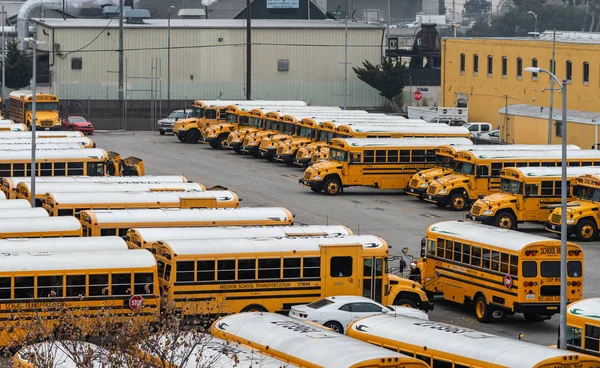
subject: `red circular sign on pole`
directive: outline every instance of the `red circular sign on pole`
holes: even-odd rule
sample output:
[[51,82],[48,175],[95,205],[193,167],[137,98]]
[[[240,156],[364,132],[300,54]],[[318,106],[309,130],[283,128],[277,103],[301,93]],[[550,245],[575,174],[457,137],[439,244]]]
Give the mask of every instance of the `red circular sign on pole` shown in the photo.
[[510,289],[512,287],[513,283],[512,276],[511,278],[510,274],[506,274],[504,278],[504,286],[508,289]]
[[130,298],[128,303],[130,308],[135,311],[143,307],[143,304],[144,300],[142,296],[138,295],[135,295]]
[[415,101],[419,101],[421,100],[423,96],[421,92],[420,91],[416,91],[413,93],[413,97]]

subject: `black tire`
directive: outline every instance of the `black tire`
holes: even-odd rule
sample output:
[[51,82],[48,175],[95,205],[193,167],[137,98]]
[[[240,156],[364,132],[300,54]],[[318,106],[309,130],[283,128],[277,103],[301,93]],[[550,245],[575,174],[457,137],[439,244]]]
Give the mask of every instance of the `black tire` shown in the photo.
[[194,129],[189,131],[188,131],[185,138],[185,142],[188,143],[198,143],[200,139],[200,134],[198,130]]
[[435,205],[439,208],[445,208],[447,205],[447,203],[443,202],[435,202]]
[[585,219],[578,221],[576,228],[576,236],[578,241],[587,242],[595,240],[598,236],[598,228],[596,224],[593,220],[589,219]]
[[468,199],[463,193],[459,192],[455,192],[450,195],[449,201],[449,205],[452,210],[457,211],[462,211],[468,208]]
[[323,189],[326,194],[331,196],[340,194],[341,193],[342,187],[340,181],[336,178],[326,178],[325,180]]
[[491,318],[492,311],[490,307],[487,303],[485,296],[480,295],[474,300],[475,313],[477,320],[482,323],[486,323],[490,322]]
[[216,149],[218,149],[217,143],[215,142],[210,142],[209,144],[211,148]]
[[264,306],[257,304],[252,304],[245,307],[240,311],[243,312],[268,312],[268,311]]
[[160,136],[165,135],[165,131],[159,131],[159,134],[162,135]]
[[219,136],[216,142],[216,147],[212,147],[218,149],[223,149],[223,143],[226,139],[227,137],[224,135],[220,135],[222,136]]
[[512,230],[517,230],[517,221],[515,217],[511,212],[507,211],[501,211],[494,216],[493,225],[500,228]]
[[177,137],[180,142],[184,143],[185,142],[184,138],[182,138],[178,136],[179,137]]
[[530,313],[524,313],[524,317],[527,321],[532,322],[540,322],[545,320],[546,318],[543,316],[538,315]]
[[338,322],[334,321],[329,321],[323,324],[323,326],[324,326],[331,329],[335,332],[342,334],[344,334],[344,329],[342,325]]
[[234,153],[235,152],[239,154],[243,153],[242,152],[239,146],[233,146]]
[[416,304],[413,300],[406,298],[399,298],[394,301],[394,306],[400,306],[407,307],[415,309],[417,308],[417,302]]

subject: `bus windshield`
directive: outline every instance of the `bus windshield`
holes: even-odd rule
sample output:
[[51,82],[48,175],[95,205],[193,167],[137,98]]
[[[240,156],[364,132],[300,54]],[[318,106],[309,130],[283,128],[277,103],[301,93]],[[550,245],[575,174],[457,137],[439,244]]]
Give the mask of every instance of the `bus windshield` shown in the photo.
[[514,180],[505,179],[501,179],[501,183],[500,190],[504,192],[515,194],[522,194],[522,183],[518,181]]
[[595,202],[600,202],[600,189],[591,187],[581,186],[575,186],[574,188],[574,192],[575,196],[583,200],[587,200]]
[[314,128],[302,127],[300,129],[299,136],[308,138],[312,138],[314,135]]
[[282,123],[281,129],[280,132],[285,134],[292,135],[294,132],[295,125],[290,123]]
[[197,107],[193,107],[192,110],[191,116],[194,117],[199,118],[204,117],[204,109],[202,108]]
[[447,156],[441,155],[436,155],[436,166],[438,166],[444,168],[454,168],[455,164],[455,162],[453,158]]
[[278,130],[278,122],[274,120],[267,120],[265,124],[265,130]]
[[455,172],[461,174],[469,175],[473,175],[474,173],[474,164],[469,163],[465,162],[457,162],[456,165]]
[[259,128],[261,127],[262,119],[260,118],[255,117],[251,117],[250,120],[250,126],[257,128]]
[[[54,102],[37,102],[36,105],[36,111],[57,111],[58,109],[58,103]],[[31,112],[32,108],[32,103],[27,103],[26,106],[26,110]]]
[[320,141],[329,142],[333,137],[334,136],[334,132],[328,131],[320,131],[318,134],[318,140]]
[[347,151],[332,148],[329,152],[329,158],[330,160],[334,160],[342,162],[345,162],[347,157]]
[[227,113],[226,122],[229,123],[236,123],[238,120],[238,115],[234,113]]

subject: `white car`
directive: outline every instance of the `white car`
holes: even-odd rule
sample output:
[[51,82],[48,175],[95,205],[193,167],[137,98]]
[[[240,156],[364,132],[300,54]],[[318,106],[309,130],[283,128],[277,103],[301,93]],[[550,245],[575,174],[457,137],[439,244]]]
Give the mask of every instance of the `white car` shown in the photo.
[[162,136],[167,132],[173,132],[173,127],[175,122],[181,119],[185,119],[191,117],[192,110],[174,110],[168,117],[158,120],[157,125],[157,129]]
[[486,144],[503,143],[503,141],[500,135],[500,131],[498,130],[493,130],[487,133],[482,133],[476,136],[475,139],[479,141],[478,143],[482,144]]
[[357,319],[374,315],[391,313],[425,320],[429,319],[427,314],[420,310],[406,307],[396,306],[385,306],[368,298],[357,296],[334,296],[321,299],[306,305],[298,305],[291,307],[289,314],[290,318],[317,323],[329,328],[338,333],[344,333],[346,326]]

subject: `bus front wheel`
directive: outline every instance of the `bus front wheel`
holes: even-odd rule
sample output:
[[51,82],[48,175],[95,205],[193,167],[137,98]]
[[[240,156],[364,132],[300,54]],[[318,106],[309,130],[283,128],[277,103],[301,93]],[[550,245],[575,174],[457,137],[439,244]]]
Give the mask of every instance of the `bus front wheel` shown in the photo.
[[515,230],[517,229],[517,222],[515,217],[512,213],[505,211],[498,213],[494,218],[494,226],[499,227],[504,229]]
[[268,312],[268,311],[264,306],[257,304],[251,304],[242,309],[241,312]]
[[485,296],[481,295],[479,295],[475,300],[475,311],[476,317],[479,322],[486,323],[490,321],[491,313],[491,309],[489,305],[488,305],[486,301]]
[[468,205],[468,198],[463,194],[459,192],[458,192],[451,194],[449,200],[449,204],[452,209],[456,211],[460,211],[465,210]]
[[598,229],[594,221],[587,219],[579,221],[576,227],[576,236],[579,241],[592,241],[596,239],[598,235]]
[[200,138],[200,136],[199,131],[198,131],[195,129],[191,130],[186,134],[186,140],[185,138],[186,143],[198,143]]
[[416,309],[417,308],[417,304],[412,300],[407,298],[401,298],[399,299],[394,301],[394,305],[396,306],[400,306],[405,307]]
[[325,181],[324,186],[324,190],[327,195],[336,195],[340,193],[341,191],[341,184],[339,180],[335,178],[327,178]]

